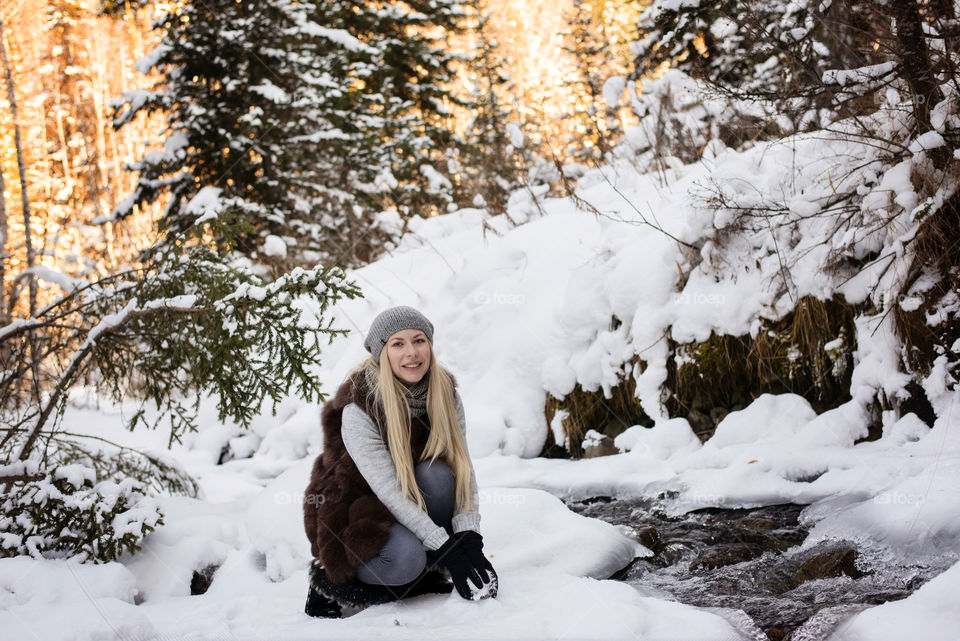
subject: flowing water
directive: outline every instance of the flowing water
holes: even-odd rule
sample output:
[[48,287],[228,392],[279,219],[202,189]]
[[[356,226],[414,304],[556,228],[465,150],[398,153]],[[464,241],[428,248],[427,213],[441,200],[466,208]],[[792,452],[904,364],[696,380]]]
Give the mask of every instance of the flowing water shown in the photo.
[[893,559],[883,551],[843,541],[824,542],[802,550],[800,546],[808,532],[797,521],[804,506],[788,504],[748,509],[700,509],[675,518],[667,515],[658,502],[647,498],[613,500],[605,496],[567,503],[576,512],[629,528],[638,540],[654,552],[653,556],[638,559],[612,577],[629,583],[645,595],[665,598],[710,609],[726,618],[749,637],[759,640],[796,641],[823,641],[837,625],[853,613],[870,606],[906,597],[957,559],[937,558],[914,562]]

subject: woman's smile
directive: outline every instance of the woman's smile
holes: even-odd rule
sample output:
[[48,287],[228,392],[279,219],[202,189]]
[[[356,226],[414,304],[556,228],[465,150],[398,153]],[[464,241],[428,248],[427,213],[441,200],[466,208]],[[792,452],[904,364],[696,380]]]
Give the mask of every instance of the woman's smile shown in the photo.
[[416,383],[422,379],[430,365],[430,345],[425,335],[422,331],[414,329],[406,329],[391,335],[387,341],[385,347],[390,365],[394,375],[407,385]]

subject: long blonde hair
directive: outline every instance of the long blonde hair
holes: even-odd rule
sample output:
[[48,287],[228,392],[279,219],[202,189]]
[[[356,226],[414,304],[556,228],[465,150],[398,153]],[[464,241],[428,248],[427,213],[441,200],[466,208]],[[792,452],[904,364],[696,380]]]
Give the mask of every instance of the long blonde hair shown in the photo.
[[[462,513],[471,510],[470,491],[471,467],[456,411],[453,386],[450,377],[436,361],[432,346],[428,341],[430,352],[430,367],[428,371],[427,414],[429,418],[430,432],[420,461],[442,459],[453,473],[457,506]],[[374,366],[378,372],[377,383],[370,391],[374,401],[382,407],[388,447],[396,469],[401,491],[426,513],[426,505],[416,481],[411,446],[411,415],[402,384],[392,371],[386,349],[383,348],[378,363],[370,356],[357,369]]]

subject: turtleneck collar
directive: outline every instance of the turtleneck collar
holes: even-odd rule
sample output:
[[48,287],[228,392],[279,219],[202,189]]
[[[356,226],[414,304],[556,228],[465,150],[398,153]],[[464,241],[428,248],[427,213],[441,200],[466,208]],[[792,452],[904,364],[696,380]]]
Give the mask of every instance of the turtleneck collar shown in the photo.
[[[427,412],[427,394],[429,387],[429,372],[428,370],[419,381],[408,386],[401,381],[402,388],[411,412],[411,417],[419,417],[426,416]],[[372,365],[368,365],[364,370],[364,375],[368,390],[371,390],[375,388],[379,375],[378,368]]]

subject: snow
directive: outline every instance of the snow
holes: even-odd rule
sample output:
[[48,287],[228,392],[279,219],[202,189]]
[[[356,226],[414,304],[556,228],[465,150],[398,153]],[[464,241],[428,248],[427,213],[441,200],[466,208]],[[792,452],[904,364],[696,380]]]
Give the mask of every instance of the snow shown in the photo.
[[822,81],[826,84],[837,84],[842,86],[865,83],[882,79],[894,71],[897,66],[895,62],[890,61],[874,65],[867,66],[855,69],[837,69],[825,71],[822,76]]
[[287,246],[283,239],[278,236],[270,234],[265,237],[262,249],[262,253],[267,256],[276,257],[284,257],[287,253]]
[[344,29],[336,29],[322,26],[312,22],[305,22],[301,26],[305,34],[322,37],[350,51],[363,52],[376,55],[379,51],[369,46],[364,44]]
[[183,309],[188,309],[194,306],[198,296],[192,295],[180,295],[162,299],[156,299],[148,301],[143,307],[143,309],[156,309],[160,308]]
[[[300,499],[310,467],[310,460],[296,464],[254,495],[215,505],[175,496],[163,499],[168,522],[149,537],[141,553],[120,563],[84,567],[56,561],[0,559],[0,595],[6,610],[0,614],[0,639],[23,639],[34,633],[45,639],[158,638],[308,639],[332,635],[339,639],[363,639],[375,636],[396,639],[438,638],[489,639],[509,630],[511,639],[559,637],[606,639],[641,638],[653,641],[686,638],[734,640],[743,638],[722,617],[696,608],[645,597],[623,583],[601,580],[646,550],[609,524],[573,514],[556,498],[536,489],[484,487],[480,504],[486,548],[500,575],[499,598],[470,604],[455,594],[420,597],[369,609],[346,620],[314,620],[302,613],[309,548],[301,530]],[[192,570],[210,563],[222,563],[205,595],[188,597]],[[37,615],[53,607],[71,623]]]
[[86,466],[77,464],[71,465],[63,465],[58,467],[54,473],[54,477],[64,479],[74,487],[79,488],[83,486],[88,480],[91,484],[95,481],[95,476],[90,468]]
[[[186,435],[172,453],[201,482],[200,498],[158,497],[166,522],[146,538],[141,553],[103,566],[73,566],[57,561],[0,558],[0,639],[164,638],[207,639],[425,638],[744,639],[720,614],[648,596],[607,577],[644,550],[619,528],[571,513],[558,498],[666,496],[665,509],[676,514],[703,507],[746,507],[788,502],[806,504],[802,517],[811,534],[804,546],[837,537],[881,546],[893,555],[955,557],[960,544],[960,405],[944,354],[921,383],[938,417],[931,427],[912,414],[882,413],[880,439],[865,442],[873,398],[902,395],[910,377],[900,371],[901,354],[889,306],[912,307],[914,299],[895,299],[895,273],[879,260],[850,279],[823,271],[827,243],[847,243],[851,256],[897,254],[916,233],[910,159],[883,172],[868,147],[811,133],[737,152],[712,141],[699,163],[641,175],[629,159],[583,172],[577,193],[601,214],[583,211],[570,199],[545,197],[546,185],[515,193],[507,206],[516,226],[473,207],[444,216],[410,219],[407,232],[381,260],[347,274],[363,289],[363,299],[341,301],[329,310],[335,327],[351,330],[325,347],[317,374],[329,394],[366,354],[361,341],[375,314],[390,305],[411,304],[433,321],[436,357],[456,375],[466,408],[469,447],[479,478],[483,537],[500,578],[500,596],[473,604],[453,595],[422,597],[372,608],[343,621],[310,620],[303,612],[309,556],[299,505],[313,459],[322,448],[318,406],[291,397],[255,419],[249,433],[217,420],[213,402],[202,398],[199,433]],[[838,294],[853,302],[875,301],[878,312],[857,317],[850,401],[819,414],[798,394],[763,395],[741,410],[727,414],[710,440],[701,443],[685,419],[668,417],[660,396],[667,373],[668,342],[700,341],[714,333],[755,334],[763,319],[784,315],[799,297]],[[635,357],[644,361],[635,392],[653,427],[631,426],[613,441],[620,454],[577,461],[537,458],[550,428],[560,437],[558,418],[549,426],[543,410],[548,393],[560,398],[575,388],[609,393]],[[867,609],[846,622],[837,639],[907,639],[920,621],[926,638],[954,638],[960,572],[955,566],[905,600]],[[166,433],[124,431],[123,408],[103,403],[99,409],[67,408],[70,429],[157,451],[165,449]],[[874,184],[860,215],[876,210],[891,220],[882,233],[837,232],[821,215],[836,190]],[[734,212],[703,200],[716,184],[743,206],[765,207],[769,193],[784,198],[776,227],[742,228],[722,246],[708,237],[735,222]],[[208,186],[188,205],[201,220],[216,213],[221,192]],[[220,566],[206,595],[189,597],[192,572],[208,565]],[[264,299],[270,289],[245,285],[224,299]],[[627,132],[627,145],[636,151],[649,143],[645,131]],[[134,302],[90,333],[88,341],[135,309]],[[660,87],[688,91],[683,77],[667,72]],[[421,168],[433,189],[444,189],[440,174],[427,164]],[[928,133],[914,141],[918,151],[940,144]],[[283,238],[267,237],[263,252],[279,251]],[[378,217],[384,227],[400,225],[395,211]],[[518,126],[507,126],[515,147],[524,143]],[[791,260],[792,278],[783,278],[781,260]],[[235,458],[217,465],[225,447]],[[390,185],[394,177],[384,173],[376,184]]]
[[148,74],[158,62],[163,57],[169,53],[171,48],[167,45],[161,44],[146,55],[137,60],[134,64],[136,70],[142,74]]
[[250,91],[257,93],[267,100],[280,104],[288,102],[290,98],[286,91],[278,87],[265,78],[259,85],[250,86]]
[[910,144],[909,151],[915,154],[924,151],[929,151],[944,146],[946,142],[942,135],[936,131],[929,131],[919,136]]
[[519,126],[515,123],[507,123],[506,130],[508,135],[513,146],[518,149],[523,147],[524,141],[524,136]]
[[22,330],[41,325],[41,321],[34,319],[24,319],[16,319],[8,324],[0,328],[0,340],[4,339],[5,336]]
[[906,599],[886,603],[857,614],[837,628],[827,641],[899,641],[912,638],[935,639],[945,641],[956,638],[960,623],[960,610],[957,606],[960,589],[960,562],[921,587]]
[[620,76],[612,76],[605,81],[602,88],[602,93],[608,105],[611,109],[615,109],[619,107],[626,85],[626,79]]
[[427,189],[428,193],[440,193],[452,189],[452,184],[448,178],[439,172],[429,164],[424,163],[419,168],[420,173],[427,179],[428,183]]
[[67,294],[71,293],[89,284],[87,280],[72,277],[57,270],[44,266],[37,265],[26,269],[20,275],[32,274],[40,280],[56,284]]
[[197,225],[209,219],[216,218],[218,214],[220,205],[221,188],[209,186],[204,186],[198,192],[187,204],[185,211],[189,214],[193,214],[198,217],[193,224]]

